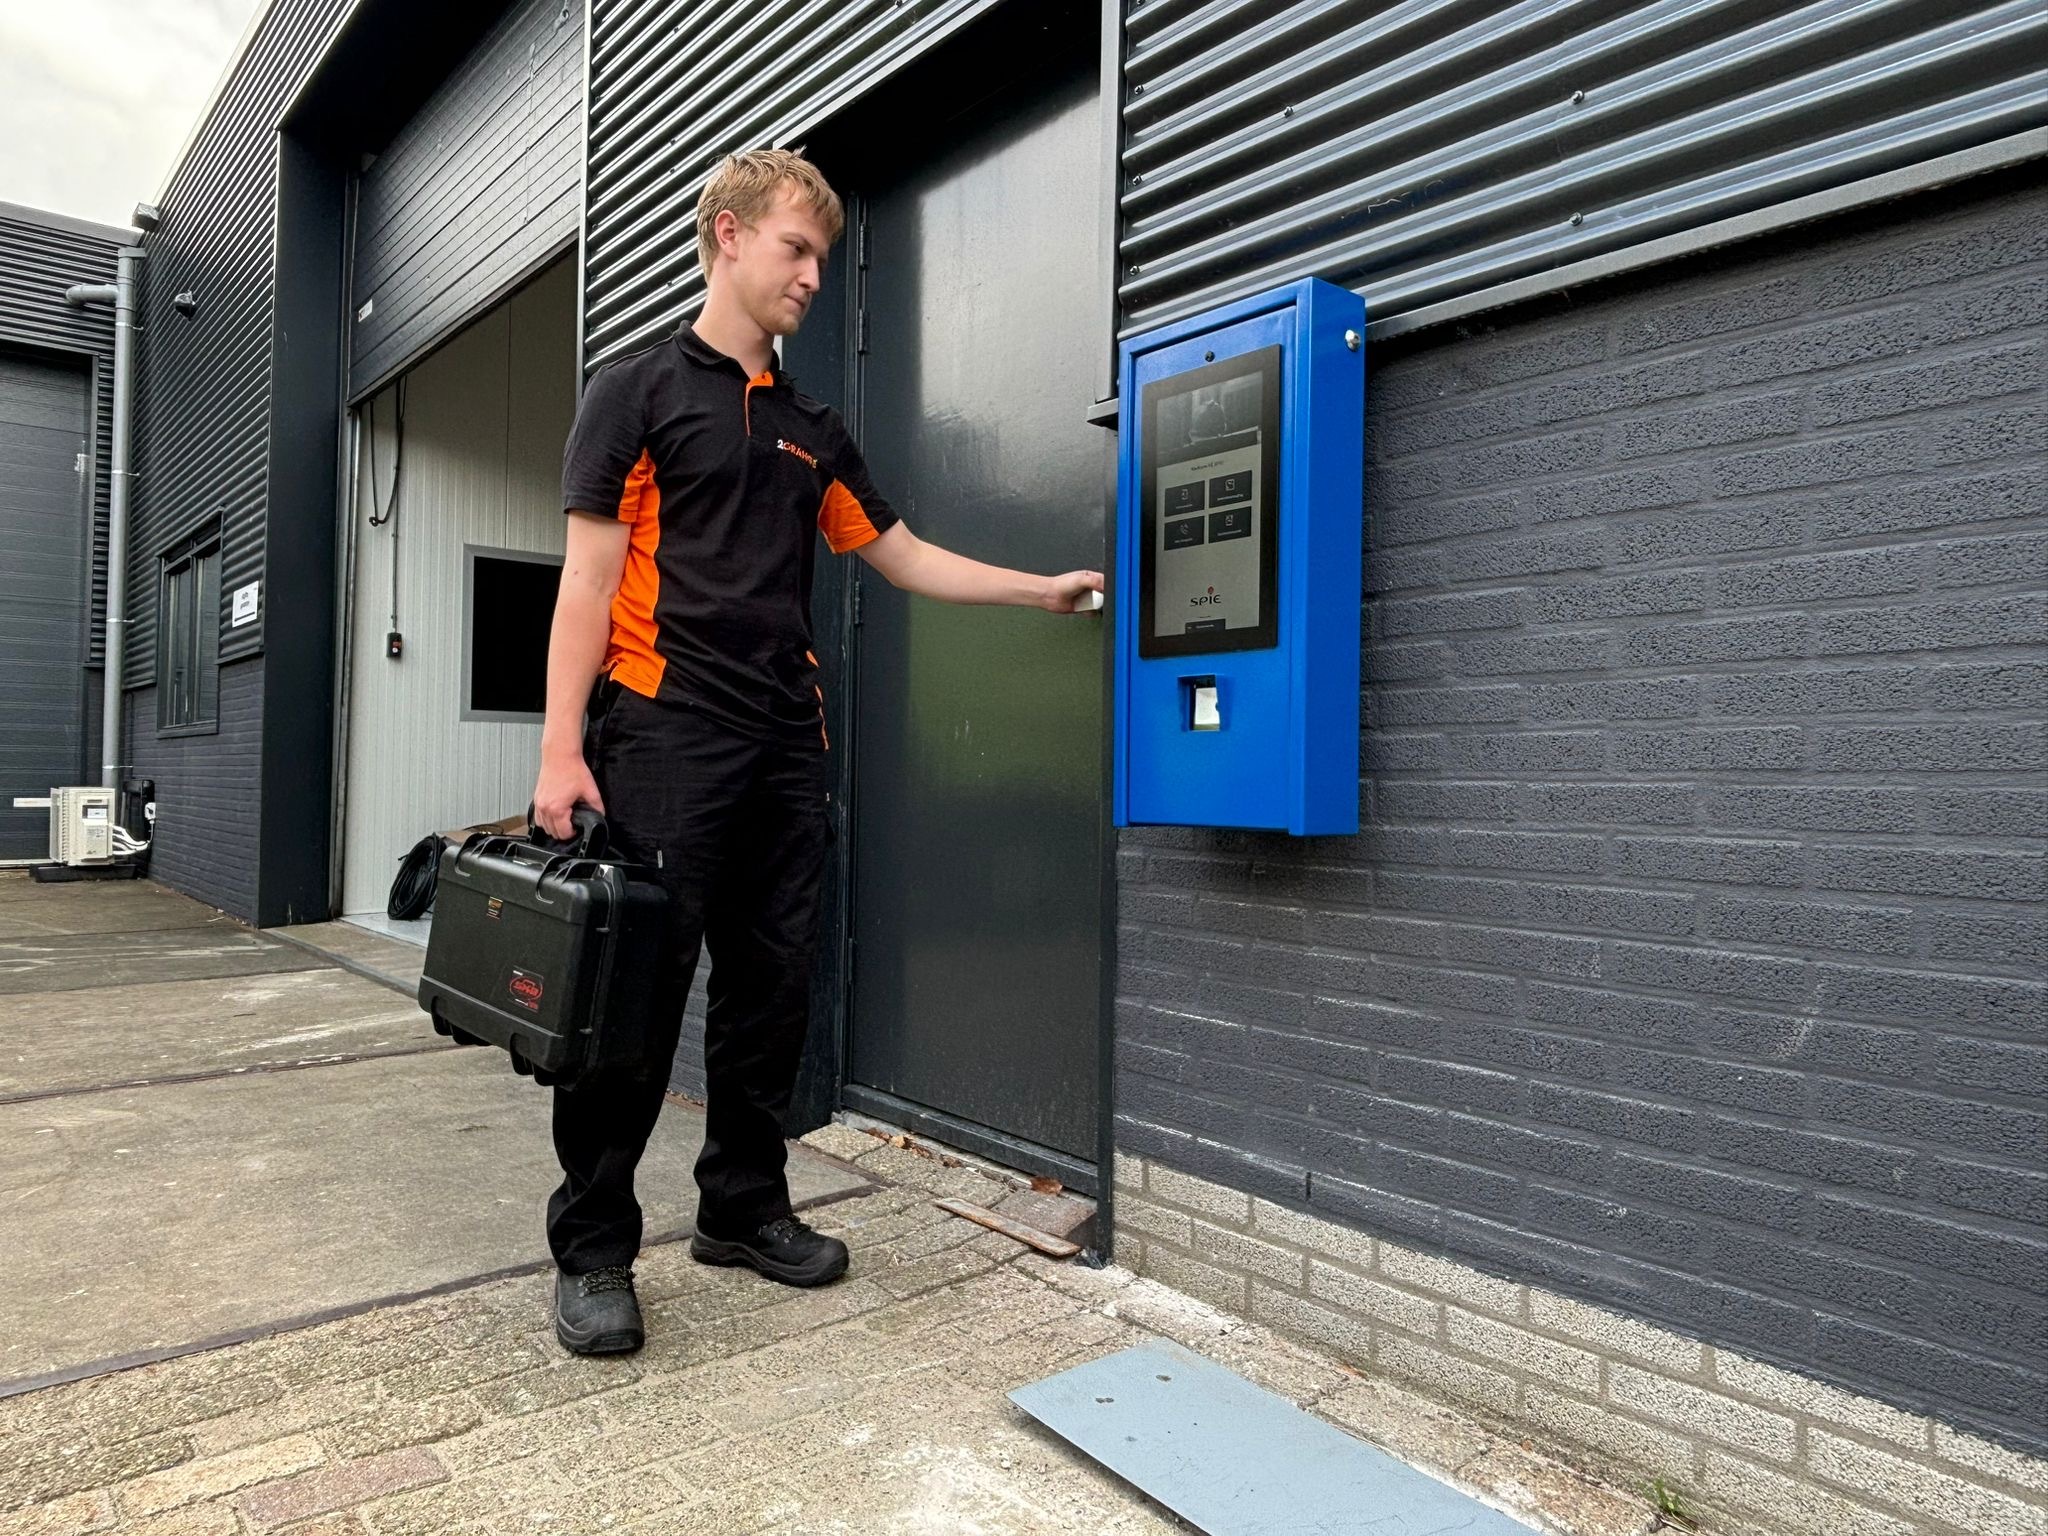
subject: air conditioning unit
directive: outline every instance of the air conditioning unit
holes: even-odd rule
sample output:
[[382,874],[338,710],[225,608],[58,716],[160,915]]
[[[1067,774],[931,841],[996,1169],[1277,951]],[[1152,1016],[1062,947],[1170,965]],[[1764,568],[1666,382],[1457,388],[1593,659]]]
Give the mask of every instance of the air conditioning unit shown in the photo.
[[[123,795],[145,798],[153,793],[153,783],[131,780],[121,789],[98,786],[60,786],[52,789],[47,797],[16,797],[16,808],[49,808],[48,840],[51,864],[72,869],[91,869],[133,862],[149,849],[149,837],[136,838],[123,823]],[[156,808],[152,800],[141,805],[144,827],[153,826]]]
[[115,812],[117,791],[107,787],[55,787],[50,794],[49,854],[52,861],[71,867],[110,862],[115,854]]

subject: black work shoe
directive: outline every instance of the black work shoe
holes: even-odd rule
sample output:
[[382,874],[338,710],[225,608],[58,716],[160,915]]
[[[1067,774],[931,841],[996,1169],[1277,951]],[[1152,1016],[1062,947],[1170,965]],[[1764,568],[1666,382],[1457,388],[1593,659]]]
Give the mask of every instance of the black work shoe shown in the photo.
[[556,1337],[571,1352],[588,1355],[631,1352],[643,1347],[644,1331],[639,1305],[633,1289],[632,1272],[629,1266],[610,1266],[578,1275],[558,1272],[556,1290]]
[[698,1262],[720,1265],[745,1265],[781,1283],[803,1287],[822,1285],[846,1273],[850,1257],[846,1245],[837,1239],[819,1234],[794,1217],[783,1217],[767,1223],[749,1237],[730,1240],[718,1239],[699,1232],[691,1239],[690,1254]]

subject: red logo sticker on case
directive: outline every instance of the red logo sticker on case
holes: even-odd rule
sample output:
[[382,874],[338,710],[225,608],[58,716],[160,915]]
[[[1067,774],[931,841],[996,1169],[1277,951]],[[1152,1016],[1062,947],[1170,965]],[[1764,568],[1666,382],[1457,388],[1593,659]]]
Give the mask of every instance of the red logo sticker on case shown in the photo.
[[537,974],[514,968],[508,988],[512,1001],[517,1005],[534,1012],[539,1011],[544,991],[544,979]]

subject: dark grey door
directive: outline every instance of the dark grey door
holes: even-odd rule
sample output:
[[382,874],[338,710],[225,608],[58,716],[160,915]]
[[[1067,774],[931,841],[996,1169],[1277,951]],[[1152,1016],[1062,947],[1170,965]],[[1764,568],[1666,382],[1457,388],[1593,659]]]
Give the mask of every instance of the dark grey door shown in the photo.
[[[848,1102],[1086,1185],[1096,1149],[1104,913],[1103,628],[1098,619],[910,600],[863,570],[857,635],[851,934],[854,940],[846,1093]],[[1008,91],[926,138],[944,149],[869,197],[868,348],[860,369],[862,438],[876,480],[919,536],[981,560],[1040,572],[1102,567],[1111,435],[1084,421],[1106,336],[1097,289],[1095,199],[1101,141],[1093,60],[1024,91]]]
[[0,859],[42,858],[48,854],[47,811],[14,809],[15,796],[45,796],[52,786],[79,782],[84,766],[83,638],[87,536],[82,456],[89,452],[86,428],[89,390],[86,372],[0,351],[0,571],[0,774]]

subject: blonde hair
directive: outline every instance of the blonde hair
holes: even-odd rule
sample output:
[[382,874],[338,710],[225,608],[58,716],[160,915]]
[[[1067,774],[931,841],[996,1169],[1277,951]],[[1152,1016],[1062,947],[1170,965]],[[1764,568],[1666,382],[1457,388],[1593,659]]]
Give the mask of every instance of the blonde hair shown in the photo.
[[784,187],[788,187],[826,229],[829,241],[836,241],[844,227],[843,204],[817,167],[796,150],[756,149],[728,155],[704,187],[697,207],[697,242],[702,269],[708,276],[718,249],[714,223],[720,212],[731,211],[745,224],[754,225],[772,209]]

